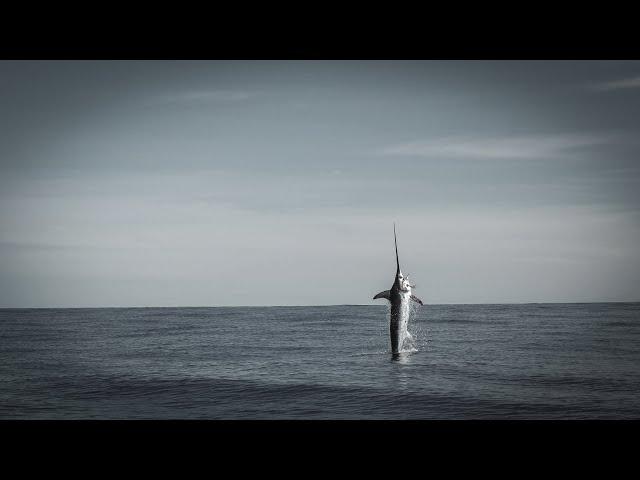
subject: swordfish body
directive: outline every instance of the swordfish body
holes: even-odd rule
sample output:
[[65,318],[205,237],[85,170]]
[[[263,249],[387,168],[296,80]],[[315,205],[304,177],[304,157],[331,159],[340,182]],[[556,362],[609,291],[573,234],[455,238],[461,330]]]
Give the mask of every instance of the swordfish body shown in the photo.
[[405,338],[408,334],[407,329],[407,324],[409,319],[410,309],[409,301],[414,301],[423,306],[423,302],[417,297],[412,294],[412,289],[416,286],[409,283],[408,276],[403,275],[400,268],[398,256],[396,233],[394,223],[394,238],[396,254],[397,270],[394,282],[390,290],[383,291],[374,296],[373,299],[386,298],[390,303],[390,337],[392,353],[397,354],[401,352]]

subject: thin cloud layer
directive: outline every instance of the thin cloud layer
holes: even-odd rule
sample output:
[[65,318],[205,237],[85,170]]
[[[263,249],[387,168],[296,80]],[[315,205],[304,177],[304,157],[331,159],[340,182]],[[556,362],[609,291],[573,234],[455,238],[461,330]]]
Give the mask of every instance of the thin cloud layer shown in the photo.
[[610,139],[600,135],[556,134],[554,135],[536,135],[493,138],[458,136],[411,142],[393,146],[383,149],[382,153],[388,155],[427,156],[439,156],[473,158],[502,159],[538,159],[562,157],[588,147],[605,143]]
[[253,97],[255,93],[246,91],[226,90],[202,90],[198,91],[189,91],[161,96],[154,97],[149,103],[156,105],[177,105],[181,104],[196,105],[223,103],[231,103],[244,101]]
[[640,76],[628,78],[599,83],[592,85],[591,88],[596,91],[609,91],[625,89],[631,89],[640,88]]

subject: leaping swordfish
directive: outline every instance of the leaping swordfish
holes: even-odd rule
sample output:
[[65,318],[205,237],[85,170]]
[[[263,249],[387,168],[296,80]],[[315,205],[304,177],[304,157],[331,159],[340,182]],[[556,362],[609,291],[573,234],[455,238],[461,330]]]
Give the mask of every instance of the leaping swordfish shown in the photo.
[[373,299],[385,298],[389,301],[391,306],[390,315],[390,334],[392,353],[397,354],[401,352],[404,340],[407,334],[407,326],[410,311],[409,304],[410,300],[422,305],[424,304],[419,298],[412,294],[412,289],[416,286],[410,284],[408,277],[403,275],[400,268],[398,256],[397,241],[395,227],[394,223],[394,238],[396,254],[397,270],[394,282],[390,290],[383,291],[374,296]]

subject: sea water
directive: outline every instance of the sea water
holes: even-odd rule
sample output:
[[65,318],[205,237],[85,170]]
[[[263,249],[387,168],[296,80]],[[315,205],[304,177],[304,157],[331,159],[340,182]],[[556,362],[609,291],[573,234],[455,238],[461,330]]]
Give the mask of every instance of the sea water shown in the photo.
[[611,419],[640,418],[640,303],[605,304],[443,305],[417,307],[409,322],[409,351],[397,356],[390,355],[388,307],[381,306],[50,309],[0,309],[0,419],[366,419]]

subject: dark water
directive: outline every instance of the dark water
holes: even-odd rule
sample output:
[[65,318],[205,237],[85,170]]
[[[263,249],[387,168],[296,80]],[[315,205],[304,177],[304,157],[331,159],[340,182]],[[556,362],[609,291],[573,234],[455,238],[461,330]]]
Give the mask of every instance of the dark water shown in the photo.
[[409,325],[419,351],[393,359],[388,350],[388,308],[380,306],[217,308],[56,309],[0,310],[0,418],[55,419],[203,418],[218,419],[410,419],[522,418],[527,419],[640,418],[640,304],[435,305],[423,306],[412,318]]

